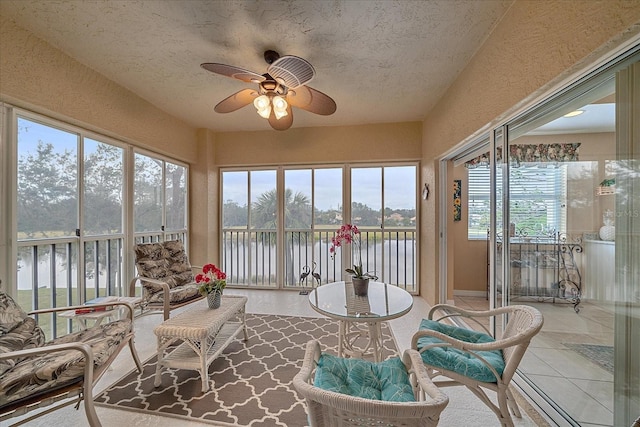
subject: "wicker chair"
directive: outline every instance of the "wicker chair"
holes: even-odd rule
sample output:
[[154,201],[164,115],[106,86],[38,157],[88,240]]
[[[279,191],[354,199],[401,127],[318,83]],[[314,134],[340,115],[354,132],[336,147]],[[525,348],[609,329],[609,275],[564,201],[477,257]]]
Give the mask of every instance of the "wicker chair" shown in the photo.
[[[464,385],[485,403],[497,416],[503,426],[514,426],[509,410],[510,407],[516,417],[521,418],[521,414],[513,395],[509,388],[510,382],[532,338],[541,330],[543,323],[543,316],[537,309],[524,305],[515,305],[484,311],[470,311],[446,304],[439,304],[430,309],[428,320],[423,320],[420,330],[413,335],[411,347],[420,352],[430,378],[441,376],[448,377],[432,381],[440,387]],[[489,336],[489,332],[478,319],[494,317],[507,314],[507,322],[502,336],[497,340]],[[487,334],[451,325],[440,321],[460,317],[474,322],[483,327]],[[492,402],[483,389],[491,390],[497,393],[498,406]],[[433,317],[435,312],[443,312],[442,316],[433,321]]]
[[428,377],[418,353],[413,350],[407,350],[403,356],[402,361],[410,377],[414,397],[417,401],[405,402],[392,402],[358,397],[327,390],[314,385],[315,376],[318,362],[322,353],[319,342],[313,340],[308,342],[302,367],[299,373],[294,377],[293,384],[297,391],[306,399],[310,427],[339,426],[345,427],[369,425],[400,426],[436,426],[440,415],[448,403],[448,397],[435,386]]
[[142,310],[161,310],[166,321],[170,316],[170,311],[204,298],[198,291],[198,287],[194,281],[194,272],[201,268],[190,264],[183,245],[181,241],[174,240],[156,243],[135,244],[134,248],[138,275],[131,280],[129,292],[131,296],[136,295],[136,286],[139,281],[142,286],[142,299],[141,306]]

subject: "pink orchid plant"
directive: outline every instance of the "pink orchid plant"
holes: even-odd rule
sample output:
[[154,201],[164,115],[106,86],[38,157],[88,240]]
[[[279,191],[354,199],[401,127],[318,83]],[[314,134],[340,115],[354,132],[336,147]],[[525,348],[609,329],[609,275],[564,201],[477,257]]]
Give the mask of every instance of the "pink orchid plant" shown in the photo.
[[340,227],[335,236],[331,238],[332,245],[329,250],[332,259],[335,259],[336,249],[346,244],[352,244],[354,248],[354,252],[357,252],[358,262],[353,264],[353,268],[348,268],[344,270],[356,278],[377,280],[378,277],[368,272],[363,272],[363,268],[361,250],[361,235],[360,231],[356,225],[346,224]]
[[195,281],[199,286],[199,291],[203,296],[214,292],[222,294],[223,289],[226,287],[226,274],[213,264],[205,264],[202,269],[202,273],[200,273],[195,276]]

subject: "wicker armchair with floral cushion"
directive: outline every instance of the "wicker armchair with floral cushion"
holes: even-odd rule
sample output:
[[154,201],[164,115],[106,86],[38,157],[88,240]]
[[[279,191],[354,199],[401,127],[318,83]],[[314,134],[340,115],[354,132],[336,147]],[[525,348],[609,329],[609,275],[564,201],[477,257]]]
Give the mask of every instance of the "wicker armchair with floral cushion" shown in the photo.
[[0,291],[0,425],[7,419],[22,415],[32,410],[48,406],[48,410],[37,413],[33,418],[43,415],[61,407],[84,400],[84,409],[91,427],[101,426],[93,405],[93,388],[124,346],[129,345],[132,356],[140,373],[142,368],[133,342],[133,306],[124,302],[107,303],[111,307],[122,306],[128,314],[125,318],[59,337],[46,343],[43,331],[30,315],[43,316],[48,313],[77,309],[87,306],[62,307],[39,310],[26,314],[10,296]]
[[366,426],[407,427],[411,426],[432,427],[437,425],[441,413],[448,404],[449,398],[434,385],[428,376],[419,354],[414,350],[410,349],[405,352],[402,358],[394,357],[381,362],[372,362],[367,360],[352,358],[343,358],[322,352],[318,341],[308,341],[301,371],[294,377],[293,385],[301,396],[306,399],[308,418],[311,427],[325,427],[338,426],[347,427]]
[[[427,318],[422,321],[419,330],[413,335],[411,348],[418,350],[430,376],[439,387],[454,386],[465,386],[486,404],[496,415],[503,426],[514,426],[509,409],[520,419],[521,414],[510,388],[510,383],[532,339],[543,327],[543,316],[536,308],[525,305],[514,305],[483,311],[469,311],[452,305],[440,304],[432,307]],[[506,325],[500,338],[494,339],[481,321],[494,317],[498,323],[504,315],[506,319]],[[445,322],[456,317],[484,328],[484,332],[456,326]],[[498,406],[487,396],[484,389],[496,392]],[[436,313],[443,313],[440,317],[434,317]]]
[[163,242],[138,244],[134,246],[138,275],[130,283],[130,295],[136,295],[136,285],[139,281],[142,286],[142,301],[141,305],[142,309],[161,310],[164,315],[164,321],[169,318],[171,310],[178,308],[204,298],[199,292],[198,287],[194,280],[194,270],[202,269],[190,264],[182,242],[177,240]]

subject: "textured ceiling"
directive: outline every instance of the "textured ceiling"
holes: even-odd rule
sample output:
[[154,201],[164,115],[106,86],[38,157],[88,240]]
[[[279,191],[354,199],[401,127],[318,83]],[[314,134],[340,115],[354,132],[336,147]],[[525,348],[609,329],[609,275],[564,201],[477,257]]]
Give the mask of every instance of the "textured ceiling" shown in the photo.
[[320,116],[295,108],[293,127],[351,125],[422,120],[460,73],[507,10],[513,0],[369,1],[346,0],[281,1],[113,0],[109,1],[63,0],[1,0],[0,13],[72,57],[165,111],[195,126],[220,131],[259,130],[270,129],[267,121],[259,117],[251,105],[227,114],[214,113],[213,106],[234,92],[254,85],[204,71],[199,65],[204,62],[226,63],[263,74],[267,69],[262,53],[268,49],[305,58],[315,67],[317,77],[308,85],[334,98],[338,107],[333,116]]

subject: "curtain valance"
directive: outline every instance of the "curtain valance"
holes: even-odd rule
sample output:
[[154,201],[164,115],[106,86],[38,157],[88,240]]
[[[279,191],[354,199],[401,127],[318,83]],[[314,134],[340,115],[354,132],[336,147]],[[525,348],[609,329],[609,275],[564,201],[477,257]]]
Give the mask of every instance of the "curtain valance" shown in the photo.
[[[579,147],[582,143],[556,143],[554,144],[514,144],[509,146],[509,156],[512,165],[517,167],[522,163],[563,162],[579,161]],[[470,168],[475,168],[479,166],[488,166],[490,157],[489,152],[487,152],[465,163],[465,167]],[[497,153],[497,158],[498,162],[502,162],[502,148],[498,146]]]

